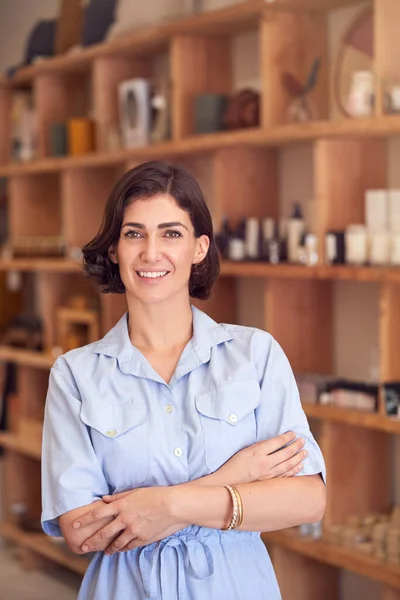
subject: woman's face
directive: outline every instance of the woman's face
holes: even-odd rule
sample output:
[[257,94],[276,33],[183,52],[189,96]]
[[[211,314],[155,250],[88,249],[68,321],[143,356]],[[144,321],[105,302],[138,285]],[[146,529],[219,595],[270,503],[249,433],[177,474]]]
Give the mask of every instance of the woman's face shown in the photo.
[[188,294],[188,284],[192,265],[201,262],[206,255],[209,245],[209,239],[206,235],[196,238],[189,214],[178,206],[176,202],[171,196],[160,194],[150,198],[138,199],[125,208],[118,244],[110,254],[111,260],[118,263],[121,278],[125,286],[127,295],[132,296],[144,303],[157,303],[167,300],[180,293]]

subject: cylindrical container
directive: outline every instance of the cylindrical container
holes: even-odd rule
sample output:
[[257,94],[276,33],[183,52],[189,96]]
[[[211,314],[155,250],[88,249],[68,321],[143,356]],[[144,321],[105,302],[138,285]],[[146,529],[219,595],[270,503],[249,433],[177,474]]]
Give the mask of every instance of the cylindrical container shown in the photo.
[[400,85],[394,85],[390,90],[390,104],[392,112],[396,113],[400,112]]
[[337,251],[336,236],[332,233],[327,233],[325,237],[325,262],[328,264],[333,264],[337,257]]
[[51,155],[56,157],[65,156],[68,154],[68,138],[67,123],[54,123],[50,125],[50,141]]
[[309,266],[315,266],[318,262],[318,243],[317,236],[313,234],[307,234],[305,238],[306,264]]
[[361,71],[354,71],[352,79],[352,84],[348,99],[348,111],[352,117],[364,117],[371,116],[373,113],[374,85],[375,83],[373,71],[363,70]]
[[241,261],[245,260],[246,256],[246,248],[245,241],[240,238],[232,238],[229,240],[228,253],[229,259],[233,261]]
[[195,133],[208,133],[218,131],[224,128],[223,118],[229,101],[228,95],[207,93],[205,94],[200,94],[195,96],[194,103],[194,111]]
[[390,264],[396,266],[400,266],[400,233],[396,233],[398,234],[392,234],[391,238],[390,247]]
[[369,255],[369,261],[371,265],[385,265],[389,263],[390,255],[390,237],[388,233],[384,231],[380,232],[374,232],[370,234]]
[[289,262],[298,262],[298,249],[300,245],[305,228],[305,223],[302,214],[301,208],[299,204],[295,204],[292,216],[287,223],[287,238],[288,258]]
[[260,224],[258,218],[247,218],[245,225],[245,234],[246,254],[249,259],[256,260],[259,256],[259,246]]
[[94,122],[88,118],[73,118],[68,121],[68,139],[69,155],[84,155],[95,151],[95,137]]
[[368,256],[367,231],[365,225],[351,225],[346,228],[345,236],[346,256],[346,263],[357,266],[365,265]]

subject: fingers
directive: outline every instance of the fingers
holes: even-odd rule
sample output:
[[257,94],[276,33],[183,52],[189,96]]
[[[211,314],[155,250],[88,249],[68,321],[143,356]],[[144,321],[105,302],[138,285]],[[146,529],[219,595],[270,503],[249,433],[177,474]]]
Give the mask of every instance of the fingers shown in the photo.
[[287,432],[285,433],[265,441],[259,442],[257,446],[259,450],[266,454],[271,454],[279,450],[291,442],[296,439],[296,434],[293,432]]
[[73,528],[76,529],[80,528],[107,517],[116,516],[119,514],[119,508],[112,503],[111,504],[97,507],[93,510],[91,510],[79,517],[79,519],[72,524]]
[[126,492],[122,492],[112,495],[106,495],[102,497],[102,500],[106,503],[110,503],[123,498],[131,492],[129,491],[124,491]]
[[273,478],[285,475],[288,476],[292,476],[301,471],[303,466],[302,461],[307,457],[308,453],[305,449],[301,452],[299,452],[294,456],[285,461],[278,464],[269,471],[268,478]]
[[136,541],[138,539],[131,534],[128,530],[126,530],[111,544],[106,548],[105,553],[107,556],[111,556],[117,552],[123,552],[132,549],[138,545]]
[[288,478],[292,477],[299,473],[303,470],[303,464],[301,461],[298,465],[289,471],[285,473],[282,474],[281,477]]
[[[105,545],[118,535],[122,531],[125,529],[125,525],[123,525],[117,518],[105,527],[101,529],[95,534],[86,540],[82,546],[82,551],[86,553],[88,552],[92,552],[104,549]],[[128,535],[128,542],[133,536],[128,534]]]

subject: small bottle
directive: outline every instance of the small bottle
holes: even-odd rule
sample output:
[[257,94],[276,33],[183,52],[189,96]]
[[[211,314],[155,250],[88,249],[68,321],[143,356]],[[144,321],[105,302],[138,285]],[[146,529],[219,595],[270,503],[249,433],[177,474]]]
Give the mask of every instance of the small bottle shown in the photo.
[[289,262],[297,262],[298,252],[298,248],[300,244],[303,233],[304,235],[305,226],[305,222],[303,216],[301,207],[299,203],[295,203],[293,209],[292,215],[287,224],[287,229],[288,233],[287,237],[288,247],[288,258]]
[[261,233],[260,240],[261,238],[260,249],[260,258],[265,261],[269,261],[269,242],[275,238],[275,223],[274,219],[270,218],[265,218],[262,222],[261,229]]
[[307,266],[315,266],[318,262],[318,243],[317,236],[313,234],[307,234],[305,238],[306,262]]
[[257,260],[259,257],[259,248],[260,226],[260,221],[256,218],[247,218],[245,224],[245,235],[246,253],[247,257],[251,260]]

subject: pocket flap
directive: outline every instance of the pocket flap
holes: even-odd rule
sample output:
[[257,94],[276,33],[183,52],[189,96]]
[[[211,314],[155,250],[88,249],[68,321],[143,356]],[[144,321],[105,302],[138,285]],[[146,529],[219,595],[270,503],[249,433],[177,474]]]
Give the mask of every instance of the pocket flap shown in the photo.
[[109,404],[105,401],[83,401],[80,413],[80,417],[83,423],[110,438],[117,438],[133,428],[138,426],[146,421],[147,413],[146,404],[141,401],[134,401],[128,404]]
[[234,381],[223,384],[207,393],[200,394],[195,397],[195,402],[198,412],[204,416],[214,419],[223,420],[233,426],[258,406],[261,400],[261,393],[259,385],[257,381]]

